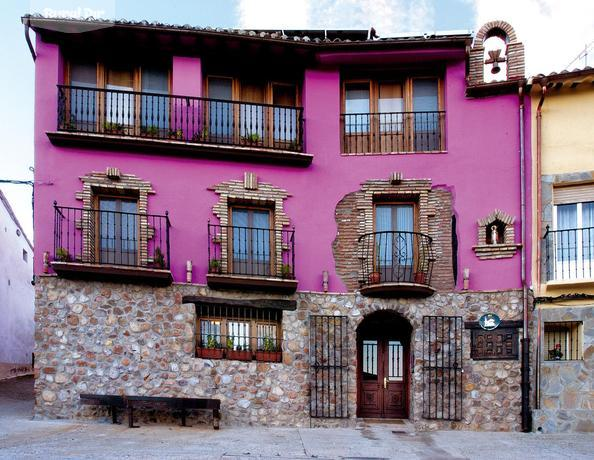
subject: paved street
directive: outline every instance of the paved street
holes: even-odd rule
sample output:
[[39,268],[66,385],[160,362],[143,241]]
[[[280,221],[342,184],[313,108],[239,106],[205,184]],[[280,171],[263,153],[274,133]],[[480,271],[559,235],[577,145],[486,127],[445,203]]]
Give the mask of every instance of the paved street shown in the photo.
[[580,459],[593,458],[594,434],[549,435],[536,434],[448,432],[410,433],[405,425],[391,424],[367,424],[355,429],[237,428],[223,428],[217,432],[206,426],[183,428],[176,426],[153,425],[131,430],[123,425],[61,421],[31,421],[33,379],[27,377],[0,381],[0,458],[69,458],[218,458],[222,459],[259,458],[323,459],[328,458],[370,459],[391,458],[446,459],[476,458],[495,459],[554,459],[563,458]]

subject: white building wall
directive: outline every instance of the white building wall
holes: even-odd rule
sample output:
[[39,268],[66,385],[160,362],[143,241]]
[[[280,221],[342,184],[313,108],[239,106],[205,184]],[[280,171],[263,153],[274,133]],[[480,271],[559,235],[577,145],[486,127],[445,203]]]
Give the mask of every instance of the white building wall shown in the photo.
[[[31,283],[33,274],[33,250],[12,212],[4,196],[0,190],[0,362],[9,363],[30,363],[34,345],[34,288]],[[24,254],[26,250],[26,261]]]

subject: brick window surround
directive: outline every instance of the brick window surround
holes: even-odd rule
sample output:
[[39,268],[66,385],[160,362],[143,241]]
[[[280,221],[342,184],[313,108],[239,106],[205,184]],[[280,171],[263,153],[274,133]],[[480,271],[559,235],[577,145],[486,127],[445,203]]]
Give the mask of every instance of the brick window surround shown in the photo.
[[348,194],[336,205],[335,216],[338,232],[333,244],[333,250],[337,273],[351,292],[359,289],[360,255],[358,251],[358,240],[362,235],[374,232],[374,202],[397,202],[401,201],[414,202],[416,209],[416,231],[430,236],[433,241],[433,249],[436,260],[432,275],[432,286],[439,290],[444,291],[453,289],[452,241],[451,224],[452,212],[450,191],[442,188],[432,188],[431,179],[402,179],[400,173],[394,173],[390,179],[375,179],[364,182],[360,190]]
[[[512,216],[498,209],[497,209],[485,217],[477,220],[477,245],[472,247],[477,257],[482,260],[508,258],[513,257],[521,246],[515,243],[515,228],[514,230],[515,217]],[[503,241],[500,243],[491,243],[490,237],[487,233],[487,229],[496,224],[504,225],[503,236]]]
[[[150,182],[143,180],[132,174],[122,174],[118,168],[108,167],[105,172],[92,172],[79,178],[83,184],[82,190],[76,193],[76,199],[82,201],[83,209],[95,209],[95,199],[97,195],[105,194],[126,197],[134,197],[137,201],[137,212],[139,216],[138,248],[140,265],[145,266],[150,262],[148,254],[148,242],[155,231],[150,228],[148,218],[142,216],[147,214],[148,206],[148,195],[155,193]],[[83,230],[83,249],[82,254],[83,262],[93,261],[95,247],[95,238],[91,231],[90,219],[93,218],[91,213],[83,213],[82,219],[76,223],[77,228]]]
[[[286,226],[290,226],[290,220],[284,210],[284,200],[291,196],[288,192],[269,183],[259,182],[255,173],[245,172],[243,180],[231,180],[220,183],[207,188],[219,195],[219,200],[213,207],[213,213],[218,219],[222,227],[228,226],[231,207],[237,204],[256,206],[270,209],[273,214],[273,224],[272,228],[278,236]],[[227,239],[227,232],[221,232],[220,238],[221,250],[221,268],[223,273],[227,273],[228,265],[228,253],[229,245]],[[275,266],[280,267],[283,262],[283,243],[281,238],[275,238],[274,247]]]

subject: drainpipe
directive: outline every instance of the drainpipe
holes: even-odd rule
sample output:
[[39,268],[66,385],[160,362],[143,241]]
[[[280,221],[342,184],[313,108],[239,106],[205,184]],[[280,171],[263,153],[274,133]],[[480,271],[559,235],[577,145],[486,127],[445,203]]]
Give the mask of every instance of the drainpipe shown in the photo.
[[31,54],[34,62],[36,59],[36,55],[35,50],[32,44],[30,36],[30,18],[26,16],[24,23],[24,28],[25,38]]
[[519,87],[519,122],[520,148],[521,212],[521,277],[523,304],[523,336],[521,340],[521,400],[522,404],[521,411],[521,424],[523,432],[530,432],[532,428],[532,424],[530,406],[530,382],[529,377],[530,341],[528,330],[528,291],[526,283],[526,195],[524,132],[524,87],[522,83]]
[[[542,221],[542,167],[541,163],[542,153],[542,108],[546,96],[547,90],[546,82],[540,80],[541,90],[541,94],[536,113],[536,169],[535,173],[537,182],[536,207],[537,207],[536,218],[536,233],[538,243],[536,247],[536,281],[539,291],[541,283],[541,267],[542,247],[541,243]],[[537,350],[536,354],[537,360],[535,368],[535,408],[540,409],[540,355],[541,333],[541,319],[539,310],[537,316],[538,320],[537,329],[537,342],[536,346]]]

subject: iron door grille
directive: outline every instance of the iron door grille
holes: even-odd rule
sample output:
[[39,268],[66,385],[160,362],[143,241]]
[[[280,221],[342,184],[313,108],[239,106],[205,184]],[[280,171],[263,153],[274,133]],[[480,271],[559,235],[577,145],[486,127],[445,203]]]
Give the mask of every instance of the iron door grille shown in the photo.
[[348,418],[348,372],[349,356],[347,320],[347,316],[332,316],[310,315],[310,416],[316,418]]
[[423,417],[427,419],[448,420],[462,420],[462,380],[463,368],[462,364],[463,350],[463,343],[462,339],[463,329],[462,317],[456,316],[423,316]]

